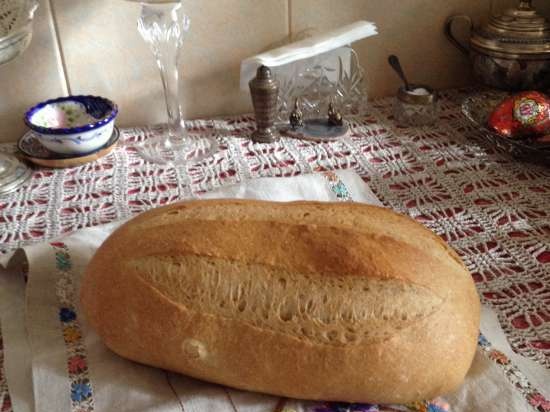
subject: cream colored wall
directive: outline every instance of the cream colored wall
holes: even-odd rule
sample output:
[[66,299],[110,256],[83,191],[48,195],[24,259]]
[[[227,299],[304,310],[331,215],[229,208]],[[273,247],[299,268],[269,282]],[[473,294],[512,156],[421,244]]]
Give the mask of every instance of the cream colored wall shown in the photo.
[[[455,13],[468,13],[477,21],[487,16],[491,7],[498,8],[512,0],[489,0],[383,0],[185,0],[184,4],[192,22],[191,31],[186,42],[181,70],[187,117],[191,118],[248,112],[252,109],[248,94],[239,90],[239,66],[242,59],[259,52],[297,32],[307,29],[322,31],[361,19],[372,20],[378,24],[381,34],[375,38],[363,40],[355,45],[367,70],[370,96],[392,95],[399,84],[395,76],[388,68],[386,58],[391,52],[399,55],[413,81],[427,83],[439,88],[469,84],[468,61],[448,44],[441,32],[445,17]],[[135,29],[140,5],[119,0],[40,0],[32,45],[20,59],[0,68],[0,141],[15,141],[25,129],[21,119],[25,109],[37,101],[71,93],[99,94],[112,98],[121,106],[119,125],[135,125],[162,122],[164,118],[163,99],[158,72],[150,52]]]

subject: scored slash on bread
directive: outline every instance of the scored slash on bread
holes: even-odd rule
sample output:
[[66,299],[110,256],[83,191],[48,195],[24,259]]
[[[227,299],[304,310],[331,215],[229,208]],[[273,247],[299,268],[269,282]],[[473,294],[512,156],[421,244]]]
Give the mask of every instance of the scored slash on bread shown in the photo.
[[[189,255],[178,257],[147,257],[130,260],[127,265],[146,282],[155,286],[158,291],[173,301],[187,307],[200,308],[203,314],[228,318],[237,316],[240,321],[259,328],[321,344],[341,346],[351,343],[363,344],[387,339],[397,330],[432,314],[443,303],[443,299],[425,287],[394,279],[373,279],[361,276],[338,276],[334,274],[323,276],[295,273],[288,270],[262,264],[245,264],[225,259]],[[403,295],[398,303],[388,297]],[[193,268],[192,272],[185,268]]]

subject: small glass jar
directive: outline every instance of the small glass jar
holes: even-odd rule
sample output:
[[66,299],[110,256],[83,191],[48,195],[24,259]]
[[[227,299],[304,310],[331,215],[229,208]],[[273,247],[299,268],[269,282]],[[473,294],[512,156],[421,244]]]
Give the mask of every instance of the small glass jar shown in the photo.
[[438,100],[436,92],[428,86],[418,85],[410,85],[410,89],[405,91],[405,87],[399,88],[394,107],[394,117],[395,121],[398,126],[407,127],[411,126],[415,127],[432,125],[437,121],[439,113],[438,106]]

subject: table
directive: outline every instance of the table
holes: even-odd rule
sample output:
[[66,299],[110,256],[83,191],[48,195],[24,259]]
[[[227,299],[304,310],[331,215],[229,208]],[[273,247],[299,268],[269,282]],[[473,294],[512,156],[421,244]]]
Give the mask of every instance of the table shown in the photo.
[[[372,101],[368,114],[351,120],[352,134],[340,142],[321,144],[288,139],[269,145],[253,143],[245,137],[254,129],[253,117],[243,116],[223,120],[190,122],[191,128],[208,131],[213,125],[220,136],[221,145],[218,153],[201,163],[175,168],[145,163],[132,148],[132,143],[160,133],[160,128],[135,128],[122,130],[122,144],[116,151],[99,161],[73,169],[57,170],[37,169],[25,190],[0,198],[0,249],[3,253],[24,245],[45,240],[83,228],[125,218],[148,209],[192,197],[198,193],[253,178],[271,176],[290,176],[324,170],[352,168],[359,173],[385,205],[410,216],[430,228],[455,248],[471,271],[483,302],[495,309],[513,350],[550,369],[550,212],[547,207],[550,202],[550,169],[515,161],[506,155],[476,144],[471,138],[478,132],[461,116],[459,103],[469,90],[452,90],[442,94],[440,122],[431,128],[398,128],[392,121],[392,98]],[[0,145],[0,150],[13,151],[14,145]]]

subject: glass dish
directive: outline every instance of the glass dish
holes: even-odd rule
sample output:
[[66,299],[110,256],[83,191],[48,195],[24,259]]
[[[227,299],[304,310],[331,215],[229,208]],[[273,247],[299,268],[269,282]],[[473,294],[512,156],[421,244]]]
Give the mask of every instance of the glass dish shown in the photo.
[[[38,5],[37,0],[0,0],[0,66],[11,61],[21,54],[29,46],[32,36],[32,20]],[[15,156],[5,153],[0,153],[0,195],[12,192],[21,187],[31,175],[31,170],[17,159]]]
[[0,0],[0,64],[6,63],[12,60],[21,54],[29,46],[32,36],[32,20],[39,3],[35,0]]
[[507,153],[518,159],[550,166],[550,145],[537,144],[527,139],[522,140],[506,138],[492,131],[487,125],[487,120],[494,109],[506,98],[511,94],[499,91],[490,90],[479,92],[465,99],[462,105],[462,112],[469,121],[479,130],[479,134],[471,134],[471,136],[477,139],[480,143]]

